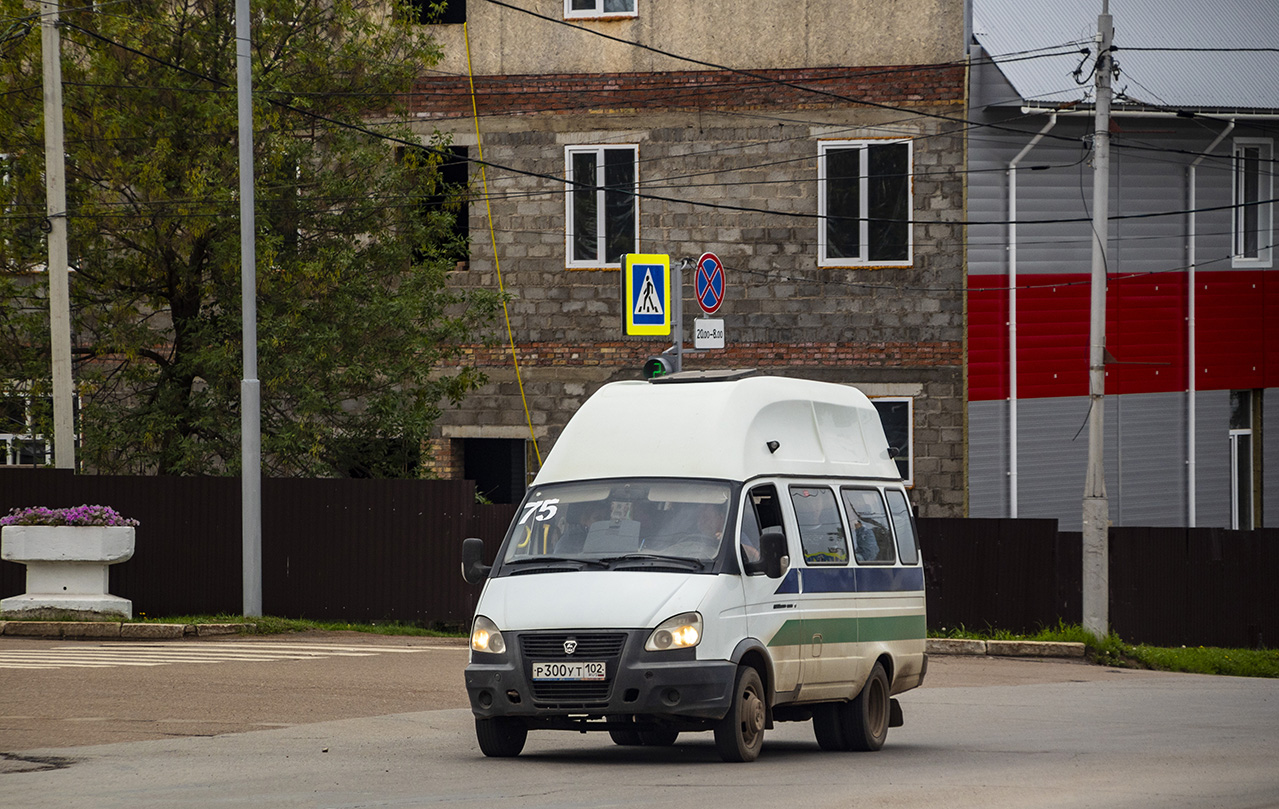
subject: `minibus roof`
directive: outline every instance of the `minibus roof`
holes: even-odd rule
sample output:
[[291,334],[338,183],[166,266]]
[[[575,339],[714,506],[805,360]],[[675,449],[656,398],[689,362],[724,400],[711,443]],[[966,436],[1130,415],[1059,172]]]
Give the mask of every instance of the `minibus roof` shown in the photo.
[[534,483],[625,477],[694,477],[744,481],[767,474],[900,480],[900,472],[890,455],[879,415],[869,399],[855,387],[802,379],[759,376],[719,381],[714,375],[686,375],[659,381],[626,381],[607,384],[586,401],[569,422],[546,459]]

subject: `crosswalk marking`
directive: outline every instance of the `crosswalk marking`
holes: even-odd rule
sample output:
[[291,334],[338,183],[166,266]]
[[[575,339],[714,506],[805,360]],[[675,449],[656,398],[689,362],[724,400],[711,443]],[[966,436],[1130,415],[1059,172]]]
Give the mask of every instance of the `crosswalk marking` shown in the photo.
[[173,641],[169,642],[82,642],[45,648],[31,648],[16,650],[0,650],[0,669],[34,670],[64,668],[103,668],[119,666],[136,666],[149,667],[184,663],[265,662],[292,660],[311,660],[330,657],[364,657],[382,654],[417,653],[457,648],[446,646],[419,646],[405,647],[329,644],[301,642],[231,642],[199,643]]

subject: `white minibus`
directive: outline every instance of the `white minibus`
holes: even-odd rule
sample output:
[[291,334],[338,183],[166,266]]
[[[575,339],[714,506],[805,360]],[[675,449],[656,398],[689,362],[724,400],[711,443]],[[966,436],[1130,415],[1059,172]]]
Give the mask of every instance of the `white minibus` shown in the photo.
[[823,750],[878,750],[903,717],[895,695],[920,685],[927,671],[924,579],[911,506],[876,410],[865,394],[850,386],[737,372],[685,372],[650,381],[615,382],[602,387],[570,420],[529,489],[489,567],[481,539],[463,541],[463,577],[483,585],[471,631],[471,652],[465,678],[480,748],[486,756],[518,756],[530,730],[604,731],[619,745],[671,745],[682,732],[711,731],[724,761],[751,761],[759,755],[765,732],[778,721],[810,721]]

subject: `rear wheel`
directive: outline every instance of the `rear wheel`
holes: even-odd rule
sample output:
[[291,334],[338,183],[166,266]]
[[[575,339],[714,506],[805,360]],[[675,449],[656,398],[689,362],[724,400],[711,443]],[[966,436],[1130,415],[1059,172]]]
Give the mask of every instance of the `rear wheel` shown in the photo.
[[827,751],[842,751],[848,749],[843,728],[843,713],[846,703],[823,703],[815,706],[812,720],[816,739],[821,749]]
[[852,702],[841,705],[842,725],[847,749],[857,751],[876,751],[882,748],[886,740],[891,714],[891,706],[888,678],[881,663],[876,662],[861,692]]
[[608,733],[614,743],[623,746],[638,746],[643,744],[639,731],[629,730],[618,730],[610,729]]
[[669,746],[674,745],[679,735],[679,731],[640,731],[638,734],[641,744],[648,746]]
[[725,717],[717,722],[714,728],[714,735],[718,752],[723,760],[734,762],[754,761],[758,756],[762,745],[766,720],[766,695],[758,673],[753,667],[743,666],[738,669],[735,682],[733,703]]
[[475,719],[476,736],[481,750],[487,757],[514,757],[519,755],[527,739],[528,728],[522,721],[508,717],[497,717],[485,719],[479,718]]

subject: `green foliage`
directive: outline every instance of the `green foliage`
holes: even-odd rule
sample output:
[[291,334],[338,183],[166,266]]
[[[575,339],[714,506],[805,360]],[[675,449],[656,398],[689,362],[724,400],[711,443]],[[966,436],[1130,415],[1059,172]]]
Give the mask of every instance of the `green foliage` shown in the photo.
[[[419,28],[374,0],[254,2],[253,49],[258,341],[264,469],[273,475],[406,475],[443,406],[456,405],[485,378],[465,361],[459,345],[479,340],[491,326],[499,302],[495,294],[451,291],[444,283],[460,252],[452,227],[462,189],[443,187],[438,169],[445,140],[436,133],[423,149],[397,142],[422,142],[403,122],[414,77],[438,61],[438,46]],[[236,474],[239,468],[241,311],[234,8],[228,0],[131,0],[65,12],[62,36],[75,369],[81,392],[82,460],[103,473]],[[0,35],[0,149],[10,170],[0,196],[0,385],[31,381],[27,394],[47,395],[49,372],[44,240],[43,143],[38,26],[21,0],[0,0],[0,20],[17,22]]]

